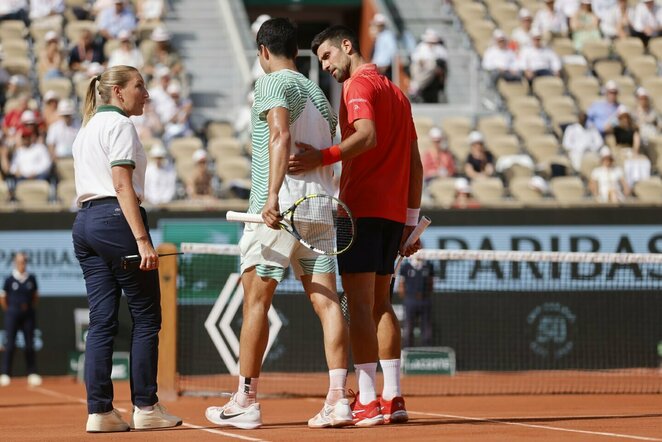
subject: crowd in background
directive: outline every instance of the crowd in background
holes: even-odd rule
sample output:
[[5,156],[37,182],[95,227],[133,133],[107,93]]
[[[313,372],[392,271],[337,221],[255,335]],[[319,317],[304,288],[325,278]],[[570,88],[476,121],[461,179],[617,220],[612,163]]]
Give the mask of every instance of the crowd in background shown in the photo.
[[[146,204],[162,205],[177,200],[210,201],[227,197],[245,197],[250,184],[243,181],[222,182],[217,155],[198,139],[193,148],[178,150],[175,140],[207,136],[193,131],[190,118],[194,106],[189,97],[189,76],[163,21],[167,9],[165,0],[103,0],[69,3],[62,0],[13,0],[0,3],[0,173],[5,185],[0,187],[0,198],[17,201],[17,190],[25,180],[47,182],[49,201],[68,205],[72,201],[71,145],[81,123],[80,108],[89,81],[108,67],[123,64],[138,67],[148,83],[150,98],[141,117],[131,117],[151,159],[146,178]],[[510,156],[491,152],[491,136],[474,127],[462,141],[468,150],[460,155],[449,147],[448,135],[436,126],[419,134],[428,185],[437,178],[456,178],[454,207],[475,207],[480,204],[472,198],[472,182],[481,178],[500,177],[508,187],[507,169],[514,164],[531,170],[530,188],[548,197],[550,178],[579,172],[588,155],[600,161],[586,177],[586,190],[598,201],[621,202],[634,195],[634,184],[657,174],[654,142],[662,127],[662,120],[654,105],[656,95],[639,84],[633,101],[628,99],[613,80],[602,84],[601,96],[561,127],[561,132],[555,134],[567,163],[546,168],[544,174],[526,148]],[[566,82],[567,58],[555,51],[554,42],[562,38],[571,40],[576,60],[591,42],[636,37],[647,47],[662,31],[662,9],[652,0],[539,0],[534,11],[526,8],[523,1],[510,2],[518,6],[516,26],[509,30],[494,29],[491,42],[481,54],[482,69],[489,74],[494,90],[502,83],[527,83],[533,96],[536,79],[553,76]],[[375,43],[370,58],[384,75],[395,80],[401,66],[409,81],[403,83],[413,103],[445,103],[449,68],[449,54],[439,30],[428,28],[417,39],[408,32],[399,35],[387,16],[377,12],[371,20],[370,31]],[[222,134],[240,145],[245,160],[249,157],[251,92],[244,107],[237,110],[230,132]],[[251,24],[254,33],[269,16],[261,15]],[[263,74],[258,63],[252,68],[254,80]],[[24,28],[13,34],[1,29],[18,27],[22,23]],[[15,59],[27,59],[27,67],[16,64]]]

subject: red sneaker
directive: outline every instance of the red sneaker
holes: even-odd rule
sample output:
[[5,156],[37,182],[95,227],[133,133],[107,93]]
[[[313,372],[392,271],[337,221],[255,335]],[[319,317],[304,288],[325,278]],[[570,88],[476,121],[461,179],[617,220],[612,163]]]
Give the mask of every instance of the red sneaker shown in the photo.
[[405,408],[405,402],[403,397],[398,396],[389,401],[385,400],[380,396],[379,398],[380,406],[384,419],[384,423],[388,424],[391,423],[404,423],[408,421],[408,414]]
[[[354,426],[372,426],[384,424],[384,417],[381,411],[379,398],[367,404],[362,404],[359,399],[359,393],[357,392],[354,397],[354,400],[349,407],[352,409],[353,420]],[[350,394],[353,393],[350,389]]]

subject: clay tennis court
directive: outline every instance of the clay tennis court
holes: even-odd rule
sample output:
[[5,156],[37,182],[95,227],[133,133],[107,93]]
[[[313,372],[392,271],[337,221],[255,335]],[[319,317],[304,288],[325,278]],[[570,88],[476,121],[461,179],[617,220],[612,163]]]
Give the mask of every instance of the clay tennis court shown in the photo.
[[[321,398],[261,398],[264,426],[257,430],[240,430],[217,427],[207,422],[204,416],[205,407],[226,402],[221,398],[181,397],[177,401],[164,402],[169,411],[184,418],[184,425],[175,429],[93,435],[85,433],[86,410],[84,385],[77,383],[69,377],[45,377],[42,387],[28,388],[24,378],[14,378],[11,385],[0,390],[0,416],[2,441],[31,440],[35,441],[54,440],[80,441],[84,440],[207,441],[335,441],[343,440],[378,441],[477,441],[556,440],[582,441],[619,440],[662,441],[662,394],[624,395],[528,395],[442,396],[434,397],[414,396],[406,399],[411,419],[408,425],[317,430],[307,429],[306,420],[320,410]],[[128,382],[116,382],[115,404],[127,419],[130,408]],[[482,381],[489,382],[488,375]]]

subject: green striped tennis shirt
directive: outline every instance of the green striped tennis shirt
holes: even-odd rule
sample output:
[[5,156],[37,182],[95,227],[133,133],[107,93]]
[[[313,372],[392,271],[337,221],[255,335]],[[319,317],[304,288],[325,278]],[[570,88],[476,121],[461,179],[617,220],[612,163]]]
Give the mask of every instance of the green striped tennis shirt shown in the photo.
[[[249,200],[249,213],[260,213],[267,200],[269,176],[269,129],[267,121],[268,110],[278,107],[286,108],[289,112],[289,121],[292,144],[289,152],[294,153],[296,149],[295,142],[303,142],[319,149],[327,148],[332,144],[337,122],[337,118],[326,97],[318,86],[300,73],[286,69],[263,76],[256,82],[252,115],[252,164],[251,171],[252,187]],[[282,211],[303,195],[314,193],[335,194],[332,166],[323,166],[299,175],[287,175],[279,194],[279,203]]]

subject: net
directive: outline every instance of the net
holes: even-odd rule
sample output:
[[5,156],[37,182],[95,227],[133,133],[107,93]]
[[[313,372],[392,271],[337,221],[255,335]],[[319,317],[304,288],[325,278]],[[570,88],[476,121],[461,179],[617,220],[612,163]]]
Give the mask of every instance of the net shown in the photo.
[[[402,302],[398,293],[402,276],[397,277],[394,307],[403,327],[402,384],[405,395],[551,394],[556,393],[662,393],[662,255],[649,254],[436,250],[425,249],[402,267],[428,265],[432,270],[432,293]],[[178,284],[179,344],[178,365],[180,390],[184,394],[216,394],[235,391],[241,318],[241,291],[237,245],[182,244]],[[270,335],[260,383],[261,394],[296,395],[325,395],[327,384],[327,370],[323,350],[321,326],[299,282],[289,275],[278,287],[269,315]],[[420,312],[428,313],[431,325],[421,321]],[[407,314],[415,319],[408,334]],[[347,385],[355,389],[356,382],[351,376]]]

